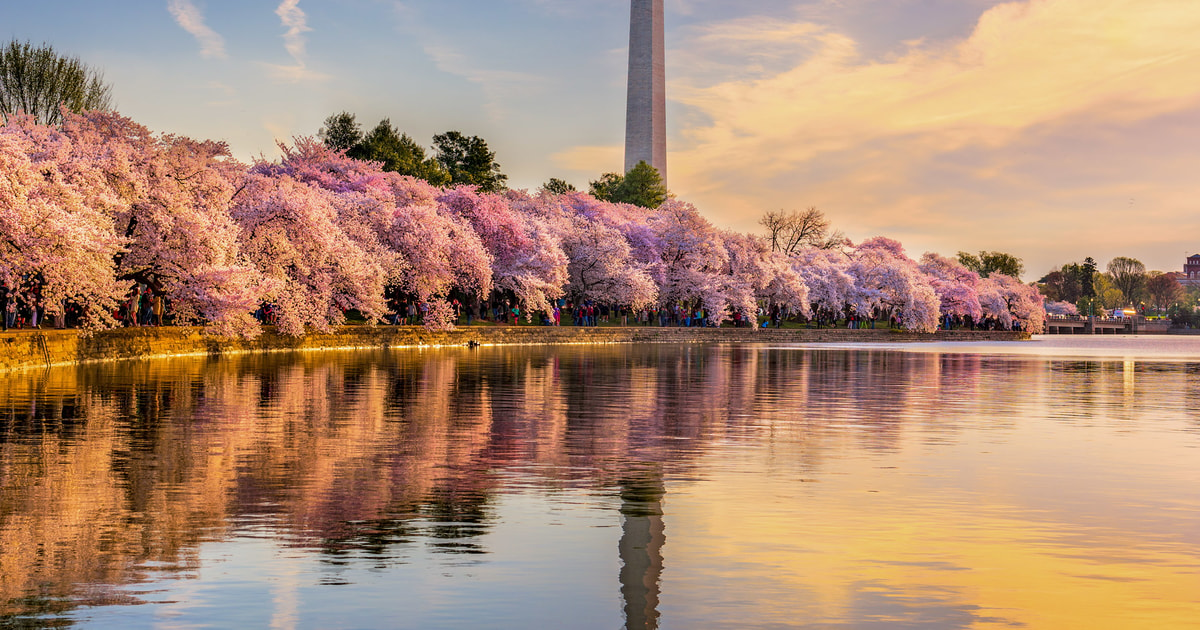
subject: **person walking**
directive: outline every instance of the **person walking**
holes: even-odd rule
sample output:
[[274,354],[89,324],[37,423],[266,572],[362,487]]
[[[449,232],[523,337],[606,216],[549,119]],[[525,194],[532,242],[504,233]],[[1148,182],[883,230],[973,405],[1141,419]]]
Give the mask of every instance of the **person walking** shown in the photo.
[[4,292],[3,322],[5,331],[14,327],[16,315],[16,293],[12,289]]
[[159,327],[163,326],[164,305],[162,296],[156,293],[153,298],[152,305],[153,316],[155,325]]

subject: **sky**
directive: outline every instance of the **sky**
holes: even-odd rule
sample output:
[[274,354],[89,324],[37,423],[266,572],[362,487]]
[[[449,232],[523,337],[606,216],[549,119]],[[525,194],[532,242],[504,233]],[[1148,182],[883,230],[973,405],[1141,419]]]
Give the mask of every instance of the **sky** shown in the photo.
[[[1024,259],[1027,281],[1090,255],[1103,267],[1114,255],[1138,258],[1150,269],[1175,272],[1200,245],[1200,1],[1175,0],[666,0],[669,178],[671,190],[719,226],[751,233],[765,210],[818,208],[854,241],[881,235],[901,240],[909,253],[998,250]],[[367,129],[384,118],[428,147],[434,134],[454,129],[486,139],[513,188],[534,189],[553,176],[580,187],[623,164],[629,0],[39,0],[0,0],[0,36],[47,44],[101,69],[113,88],[117,110],[156,131],[227,141],[238,159],[277,158],[276,142],[316,134],[327,115],[349,110]]]

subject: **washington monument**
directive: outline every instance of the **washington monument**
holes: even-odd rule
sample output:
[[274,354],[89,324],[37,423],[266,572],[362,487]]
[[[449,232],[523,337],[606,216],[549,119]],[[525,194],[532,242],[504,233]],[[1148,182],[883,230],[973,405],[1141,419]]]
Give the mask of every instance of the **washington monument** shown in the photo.
[[666,158],[664,13],[663,0],[632,0],[630,31],[625,158],[625,172],[629,171],[641,161],[645,161],[657,169],[665,184],[667,179]]

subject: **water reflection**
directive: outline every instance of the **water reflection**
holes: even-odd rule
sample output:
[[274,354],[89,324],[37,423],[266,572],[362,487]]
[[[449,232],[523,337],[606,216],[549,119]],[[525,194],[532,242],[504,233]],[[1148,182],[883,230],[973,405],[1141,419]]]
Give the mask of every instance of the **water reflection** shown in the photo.
[[[1027,623],[1086,614],[1077,597],[1010,599],[990,596],[1023,569],[1044,577],[1049,590],[1106,582],[1100,626],[1146,614],[1145,584],[1175,619],[1199,613],[1180,589],[1199,567],[1196,558],[1198,502],[1178,489],[1194,486],[1200,388],[1196,363],[1078,358],[1039,359],[981,354],[702,346],[599,346],[273,355],[133,362],[8,376],[0,381],[0,621],[41,626],[107,619],[125,603],[175,609],[184,596],[166,584],[182,578],[204,586],[213,602],[234,596],[213,579],[213,549],[237,543],[222,563],[251,552],[288,558],[287,569],[253,569],[242,584],[270,582],[271,624],[281,627],[357,626],[450,627],[491,619],[494,626],[515,627],[572,615],[585,601],[596,608],[595,627],[657,628],[663,619],[676,626],[782,625],[919,627]],[[401,623],[374,622],[399,596],[407,609]],[[395,595],[397,582],[416,578],[411,591],[434,589],[424,596]],[[216,613],[228,625],[247,612],[226,604]],[[1021,559],[1020,564],[990,561],[993,554]],[[1144,569],[1130,576],[1122,562]]]
[[620,572],[621,591],[624,601],[625,625],[626,629],[653,629],[658,627],[659,582],[663,568],[662,548],[665,542],[662,501],[665,491],[661,471],[652,466],[643,470],[630,472],[621,482],[621,498],[622,534],[619,545],[619,554],[622,565]]

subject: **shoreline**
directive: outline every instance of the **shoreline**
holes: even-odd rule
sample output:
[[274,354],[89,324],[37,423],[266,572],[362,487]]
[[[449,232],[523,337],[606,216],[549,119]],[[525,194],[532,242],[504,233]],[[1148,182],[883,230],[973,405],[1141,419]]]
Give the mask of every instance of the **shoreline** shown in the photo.
[[280,335],[268,326],[258,339],[231,339],[204,334],[201,327],[142,327],[114,329],[85,336],[77,329],[46,329],[12,330],[0,333],[0,372],[77,365],[87,363],[176,357],[327,350],[426,348],[477,345],[481,346],[643,343],[907,343],[959,341],[1024,341],[1032,338],[1028,333],[1007,331],[941,331],[933,333],[918,333],[887,329],[796,329],[617,327],[467,326],[448,331],[431,331],[419,326],[349,326],[338,327],[332,334],[312,333],[300,338]]

